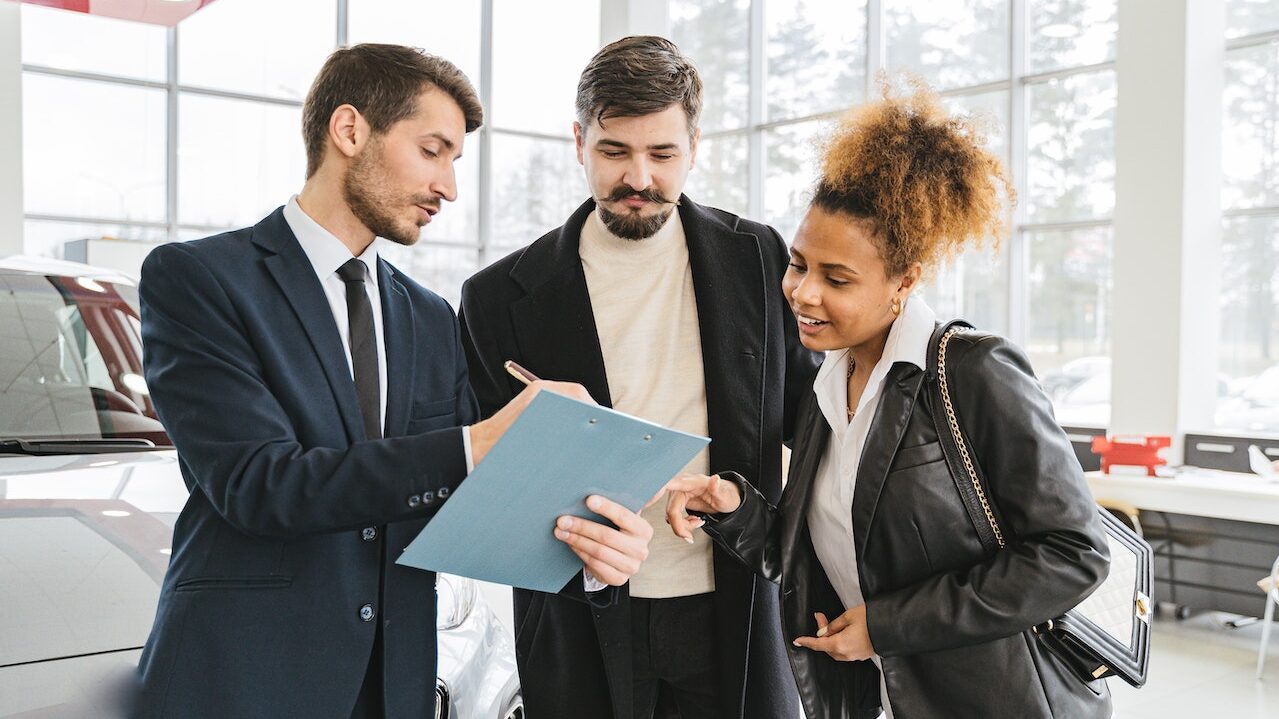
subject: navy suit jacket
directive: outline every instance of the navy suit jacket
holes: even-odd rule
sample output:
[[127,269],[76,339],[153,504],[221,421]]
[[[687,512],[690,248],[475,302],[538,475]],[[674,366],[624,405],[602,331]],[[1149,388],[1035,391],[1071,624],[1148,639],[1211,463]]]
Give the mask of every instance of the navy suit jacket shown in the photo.
[[385,701],[389,716],[432,716],[436,670],[435,574],[394,565],[395,559],[467,473],[460,426],[478,420],[454,313],[446,302],[381,260],[378,267],[387,357],[385,439],[366,441],[346,353],[320,282],[279,209],[253,227],[155,249],[144,263],[140,291],[145,376],[161,419],[175,444],[190,496],[175,525],[171,563],[163,583],[155,623],[141,660],[140,715],[174,717],[348,717],[364,679],[378,621],[384,624]]

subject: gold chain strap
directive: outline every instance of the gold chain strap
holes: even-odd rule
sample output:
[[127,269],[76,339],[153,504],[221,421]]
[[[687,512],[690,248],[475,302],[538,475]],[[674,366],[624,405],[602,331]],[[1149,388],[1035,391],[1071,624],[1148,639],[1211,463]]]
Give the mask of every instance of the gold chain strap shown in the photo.
[[964,464],[985,515],[994,534],[999,548],[1004,548],[1005,544],[1003,536],[979,479],[959,426],[952,402],[949,395],[946,371],[946,348],[953,335],[960,331],[960,327],[953,327],[944,334],[939,344],[938,371],[939,385],[947,420]]

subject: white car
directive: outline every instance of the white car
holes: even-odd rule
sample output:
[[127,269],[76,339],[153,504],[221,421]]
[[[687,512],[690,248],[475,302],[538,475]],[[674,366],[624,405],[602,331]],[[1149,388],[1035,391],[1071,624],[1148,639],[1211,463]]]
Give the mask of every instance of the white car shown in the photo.
[[[160,586],[168,562],[173,524],[187,497],[175,454],[156,416],[143,380],[136,289],[130,279],[77,264],[20,258],[0,262],[0,716],[117,717],[121,692],[128,685],[152,624]],[[439,671],[437,716],[452,719],[523,719],[523,709],[511,640],[471,579],[440,574],[438,582]]]

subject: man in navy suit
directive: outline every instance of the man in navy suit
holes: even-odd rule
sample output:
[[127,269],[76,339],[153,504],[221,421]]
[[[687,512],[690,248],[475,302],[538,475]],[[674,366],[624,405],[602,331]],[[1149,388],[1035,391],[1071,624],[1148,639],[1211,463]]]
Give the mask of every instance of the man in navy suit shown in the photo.
[[[144,264],[140,289],[147,384],[180,457],[181,471],[191,494],[175,525],[171,563],[163,584],[155,623],[141,660],[138,714],[150,717],[430,717],[433,713],[436,658],[434,574],[395,565],[399,554],[541,388],[588,399],[580,385],[537,382],[486,421],[480,421],[454,313],[444,301],[378,257],[375,236],[409,246],[456,190],[453,169],[466,135],[482,123],[482,109],[471,84],[452,63],[407,47],[362,44],[333,53],[314,82],[303,109],[308,178],[301,193],[253,227],[156,249]],[[610,592],[586,593],[626,582],[646,555],[650,529],[638,516],[599,496],[587,502],[617,527],[564,518],[555,533],[581,556],[587,571],[576,587],[588,600],[606,602]]]

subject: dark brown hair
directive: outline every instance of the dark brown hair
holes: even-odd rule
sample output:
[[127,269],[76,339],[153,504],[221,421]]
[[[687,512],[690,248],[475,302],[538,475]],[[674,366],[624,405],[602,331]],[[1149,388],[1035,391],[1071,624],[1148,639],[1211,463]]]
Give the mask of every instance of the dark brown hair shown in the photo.
[[702,83],[694,65],[670,40],[655,36],[630,36],[609,44],[595,55],[584,70],[579,81],[576,98],[577,118],[584,128],[597,121],[602,125],[606,119],[614,117],[635,117],[662,111],[674,104],[679,104],[685,112],[690,135],[696,130],[702,107]]
[[969,245],[979,246],[988,238],[996,243],[1006,233],[1008,209],[1016,197],[1000,159],[986,148],[986,141],[970,117],[948,115],[937,95],[917,78],[907,81],[913,91],[906,97],[897,96],[886,79],[881,77],[882,99],[852,109],[840,122],[822,151],[821,172],[812,203],[815,207],[869,222],[889,277],[903,273],[913,262],[920,262],[927,271],[943,259],[949,259]]
[[328,57],[309,90],[303,109],[303,131],[308,161],[306,177],[311,177],[319,168],[323,158],[328,127],[333,113],[342,104],[350,104],[362,114],[375,134],[385,133],[393,124],[416,114],[418,96],[428,87],[435,87],[450,96],[462,110],[465,120],[465,132],[470,133],[483,123],[483,110],[474,87],[465,75],[451,62],[416,48],[387,44],[360,44],[336,50]]

